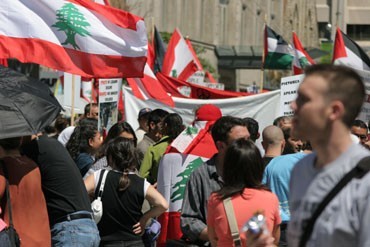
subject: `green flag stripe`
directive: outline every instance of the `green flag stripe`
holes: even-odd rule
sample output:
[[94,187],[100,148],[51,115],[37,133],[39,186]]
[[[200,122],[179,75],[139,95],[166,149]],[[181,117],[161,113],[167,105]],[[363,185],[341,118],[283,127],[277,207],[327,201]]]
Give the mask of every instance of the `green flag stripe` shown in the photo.
[[268,53],[265,58],[264,68],[267,69],[290,69],[292,64],[293,58],[292,56],[288,54],[276,53]]

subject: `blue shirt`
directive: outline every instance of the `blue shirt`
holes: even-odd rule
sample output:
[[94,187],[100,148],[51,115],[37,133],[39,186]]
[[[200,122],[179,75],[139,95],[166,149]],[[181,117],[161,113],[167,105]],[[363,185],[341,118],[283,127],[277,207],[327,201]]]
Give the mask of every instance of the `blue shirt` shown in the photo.
[[272,192],[276,194],[279,200],[279,204],[280,214],[282,222],[286,222],[290,221],[289,198],[289,187],[291,172],[293,168],[297,163],[297,162],[307,155],[303,153],[295,153],[293,154],[289,154],[276,157],[271,160],[265,169],[262,182],[270,188]]

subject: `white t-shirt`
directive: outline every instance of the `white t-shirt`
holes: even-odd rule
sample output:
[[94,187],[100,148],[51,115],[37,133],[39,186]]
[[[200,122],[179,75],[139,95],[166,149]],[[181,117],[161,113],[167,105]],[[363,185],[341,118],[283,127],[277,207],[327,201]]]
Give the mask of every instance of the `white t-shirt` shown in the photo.
[[[294,247],[298,246],[302,230],[302,222],[309,219],[323,199],[334,187],[346,173],[347,173],[364,157],[370,155],[370,152],[359,144],[352,144],[347,151],[343,153],[335,160],[323,168],[317,170],[314,166],[314,162],[316,158],[316,153],[312,153],[304,158],[294,167],[290,182],[290,200],[291,220],[288,227],[288,243],[290,247]],[[341,190],[336,196],[327,206],[317,220],[310,239],[307,243],[307,247],[320,246],[344,246],[370,246],[370,172],[361,179],[354,179]]]

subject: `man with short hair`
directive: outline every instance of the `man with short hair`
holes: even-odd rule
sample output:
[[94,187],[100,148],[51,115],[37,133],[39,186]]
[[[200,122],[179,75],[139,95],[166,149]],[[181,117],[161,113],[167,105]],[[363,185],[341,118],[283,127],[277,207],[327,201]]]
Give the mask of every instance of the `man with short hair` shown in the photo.
[[291,132],[291,128],[282,128],[283,132],[285,141],[285,148],[284,146],[283,154],[289,154],[296,153],[302,151],[303,145],[303,141],[298,138],[294,137]]
[[149,114],[152,110],[149,108],[144,108],[140,110],[138,114],[138,119],[139,127],[135,130],[135,134],[137,139],[137,145],[142,140],[145,134],[148,130],[148,120]]
[[222,178],[223,160],[227,147],[234,141],[240,138],[248,139],[250,135],[246,126],[243,120],[235,117],[225,116],[217,120],[212,128],[212,137],[218,151],[212,158],[192,172],[186,186],[181,213],[181,228],[185,238],[191,242],[200,246],[204,246],[208,241],[208,235],[206,222],[207,212],[207,201],[211,193],[220,189],[222,185]]
[[84,118],[94,118],[98,120],[99,116],[99,108],[97,103],[90,103],[92,104],[88,103],[90,104],[86,104],[84,110]]
[[[295,114],[292,124],[292,134],[298,138],[310,141],[315,151],[302,159],[294,168],[291,176],[289,197],[290,203],[291,218],[288,228],[288,245],[294,247],[299,246],[303,232],[307,231],[306,226],[318,206],[343,177],[356,166],[361,159],[370,155],[369,151],[359,144],[354,143],[350,135],[350,129],[351,125],[360,111],[365,97],[365,88],[360,76],[348,67],[324,64],[309,66],[305,72],[305,77],[298,89],[298,98],[290,105]],[[363,177],[350,180],[348,184],[336,195],[324,209],[315,222],[312,233],[305,246],[370,246],[370,173],[366,173]],[[248,234],[248,246],[271,246],[273,239],[268,233],[257,236]]]
[[265,154],[263,158],[265,166],[270,162],[273,158],[281,155],[284,149],[285,145],[285,141],[283,132],[279,127],[272,125],[270,125],[265,128],[262,133],[262,141],[261,143],[265,151]]
[[368,148],[368,147],[366,144],[366,143],[368,140],[368,136],[367,125],[361,120],[357,119],[352,123],[351,128],[351,133],[359,138],[361,144],[364,146]]
[[278,127],[282,129],[286,128],[290,128],[292,125],[292,116],[279,116],[281,117],[277,117],[273,122],[273,125]]
[[146,152],[149,147],[150,146],[154,144],[162,138],[162,130],[163,120],[169,113],[166,111],[162,109],[156,109],[149,113],[148,120],[148,131],[144,136],[142,141],[138,143],[137,148],[139,152],[140,157],[142,158]]

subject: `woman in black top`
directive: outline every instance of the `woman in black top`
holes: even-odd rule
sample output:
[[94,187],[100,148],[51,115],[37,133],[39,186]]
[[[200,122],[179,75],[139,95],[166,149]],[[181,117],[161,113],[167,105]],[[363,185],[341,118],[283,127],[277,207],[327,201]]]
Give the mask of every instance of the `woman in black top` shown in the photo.
[[[140,177],[136,174],[137,156],[133,141],[122,137],[118,137],[109,143],[107,149],[106,154],[108,161],[108,165],[112,167],[107,176],[102,197],[103,207],[103,215],[101,220],[98,224],[101,240],[101,246],[144,246],[141,236],[145,228],[147,221],[161,214],[168,209],[168,204],[160,193],[144,179]],[[101,171],[99,170],[85,180],[85,185],[89,193],[94,193],[101,186],[98,183]],[[148,200],[153,207],[143,215],[141,210],[144,198]]]

